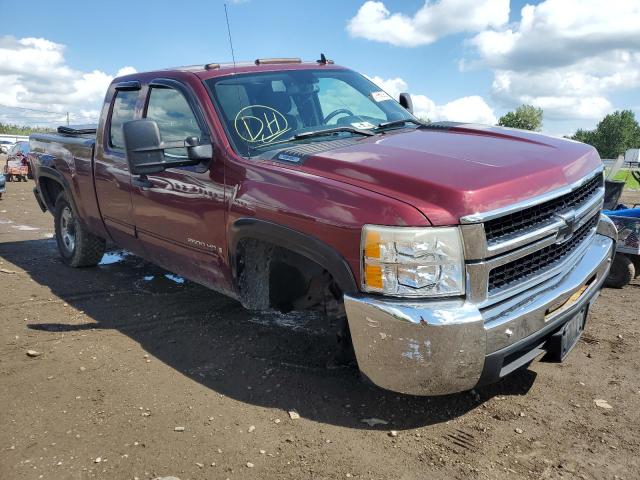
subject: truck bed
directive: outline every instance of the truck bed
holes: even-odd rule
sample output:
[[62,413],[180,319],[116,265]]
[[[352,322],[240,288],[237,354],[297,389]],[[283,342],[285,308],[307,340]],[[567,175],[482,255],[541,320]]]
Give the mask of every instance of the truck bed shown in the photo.
[[78,127],[59,127],[57,133],[40,133],[30,135],[30,160],[37,188],[43,193],[44,207],[53,213],[53,206],[59,190],[49,179],[58,179],[72,194],[79,216],[90,224],[103,229],[95,192],[93,177],[95,137],[95,127],[85,126]]

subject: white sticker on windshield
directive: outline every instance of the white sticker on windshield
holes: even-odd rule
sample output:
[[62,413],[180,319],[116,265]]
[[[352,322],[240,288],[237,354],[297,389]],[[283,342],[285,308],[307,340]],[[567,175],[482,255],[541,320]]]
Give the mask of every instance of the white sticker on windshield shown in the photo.
[[355,122],[351,123],[351,126],[358,129],[362,129],[366,130],[367,129],[371,129],[375,128],[375,125],[369,122],[363,121],[365,122]]
[[393,98],[385,92],[383,91],[382,91],[371,92],[371,96],[374,101],[379,102],[383,101],[390,100]]

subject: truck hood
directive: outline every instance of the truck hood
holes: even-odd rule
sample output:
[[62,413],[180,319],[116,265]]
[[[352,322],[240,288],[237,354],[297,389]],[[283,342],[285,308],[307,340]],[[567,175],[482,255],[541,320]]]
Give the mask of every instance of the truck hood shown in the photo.
[[467,124],[453,126],[433,126],[427,129],[404,129],[355,141],[349,145],[308,156],[299,168],[309,173],[354,185],[392,197],[410,204],[420,210],[433,225],[457,225],[463,216],[488,211],[528,199],[573,183],[596,169],[601,163],[598,153],[590,146],[576,142],[518,130]]

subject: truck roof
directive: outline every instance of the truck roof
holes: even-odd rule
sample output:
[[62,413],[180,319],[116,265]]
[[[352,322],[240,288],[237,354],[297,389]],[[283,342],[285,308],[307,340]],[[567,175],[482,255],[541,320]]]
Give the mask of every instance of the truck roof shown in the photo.
[[334,64],[332,60],[326,59],[323,54],[320,60],[312,61],[303,61],[299,58],[259,58],[253,61],[232,62],[218,63],[205,63],[183,66],[173,67],[160,70],[144,72],[139,72],[118,78],[117,81],[136,78],[143,74],[148,74],[155,73],[160,74],[170,72],[188,72],[196,75],[203,80],[215,77],[241,73],[292,70],[304,70],[322,68],[344,69],[345,68]]

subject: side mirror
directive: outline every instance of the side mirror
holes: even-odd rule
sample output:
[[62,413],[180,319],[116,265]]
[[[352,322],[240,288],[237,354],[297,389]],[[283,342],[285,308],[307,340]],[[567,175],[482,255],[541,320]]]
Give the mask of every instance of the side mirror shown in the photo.
[[[211,144],[200,145],[198,137],[188,137],[185,141],[171,142],[162,142],[159,127],[155,121],[146,119],[127,121],[123,125],[123,135],[128,165],[132,175],[144,175],[161,172],[168,168],[184,166],[192,166],[197,165],[212,158],[213,153]],[[180,148],[187,148],[187,159],[165,155],[165,149]]]
[[407,110],[411,113],[413,114],[413,105],[411,97],[409,93],[400,93],[399,99],[399,103]]
[[151,173],[156,173],[164,170],[165,157],[159,130],[157,123],[151,120],[141,119],[123,123],[123,134],[127,160],[131,174],[140,175]]
[[200,144],[200,138],[193,136],[186,138],[185,143],[187,150],[187,155],[190,160],[199,161],[208,161],[212,159],[213,155],[213,148],[211,143],[204,144]]

